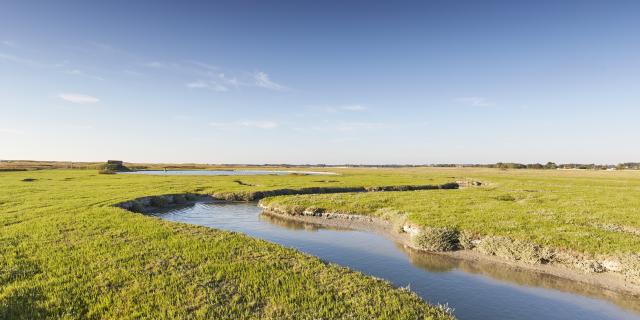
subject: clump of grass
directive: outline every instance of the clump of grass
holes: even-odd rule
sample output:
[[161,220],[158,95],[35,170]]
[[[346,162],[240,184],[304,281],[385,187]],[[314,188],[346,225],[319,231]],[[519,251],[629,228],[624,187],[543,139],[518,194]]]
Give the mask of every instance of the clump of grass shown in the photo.
[[458,235],[459,237],[459,231],[447,228],[422,228],[418,234],[413,236],[412,239],[413,244],[418,248],[423,250],[435,252],[452,251],[457,249],[459,245]]
[[103,168],[98,171],[99,174],[116,174],[116,171],[113,170],[108,168]]
[[25,178],[20,181],[25,182],[33,182],[37,180],[38,179],[32,178]]
[[311,207],[306,208],[303,210],[303,214],[317,216],[321,215],[327,211],[323,208],[315,206],[311,206]]
[[504,195],[499,195],[495,197],[496,200],[503,201],[515,201],[516,199],[515,197],[509,194],[502,194]]
[[477,243],[479,242],[479,237],[475,234],[472,232],[464,230],[462,230],[461,232],[460,230],[458,237],[460,248],[467,250],[471,250],[475,248]]
[[493,255],[507,260],[516,261],[521,261],[533,264],[546,263],[553,259],[553,251],[544,248],[536,244],[526,241],[504,237],[489,236],[482,239],[477,247],[478,251],[488,255]]
[[306,207],[302,206],[293,206],[287,208],[287,213],[291,215],[303,215],[306,209]]
[[376,211],[375,215],[378,216],[384,220],[389,221],[392,225],[394,231],[400,233],[404,232],[404,227],[408,221],[407,214],[398,210],[392,208],[388,208],[384,207],[386,208],[381,208]]

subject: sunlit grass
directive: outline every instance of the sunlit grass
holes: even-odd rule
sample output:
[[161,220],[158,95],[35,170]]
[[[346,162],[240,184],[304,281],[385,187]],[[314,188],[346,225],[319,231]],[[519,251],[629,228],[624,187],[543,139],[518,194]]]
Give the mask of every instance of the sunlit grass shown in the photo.
[[451,181],[447,173],[426,174],[417,172],[395,173],[391,171],[347,171],[337,176],[242,176],[243,184],[237,183],[238,177],[100,175],[95,171],[49,171],[1,172],[0,178],[0,319],[93,318],[131,319],[135,318],[292,319],[376,318],[385,319],[448,318],[444,312],[425,303],[413,293],[393,288],[387,283],[285,248],[239,234],[165,221],[113,207],[116,203],[143,196],[173,193],[192,193],[243,192],[316,186],[368,186],[442,183]]
[[[449,170],[451,176],[463,176],[484,182],[484,186],[452,190],[343,194],[305,195],[269,198],[264,203],[283,206],[315,207],[335,212],[389,217],[389,212],[405,215],[409,222],[420,226],[453,228],[472,232],[481,235],[504,236],[559,248],[594,254],[640,253],[640,172],[634,171],[611,172],[593,171],[520,170],[504,171],[484,169]],[[443,171],[433,170],[424,170],[440,176]]]

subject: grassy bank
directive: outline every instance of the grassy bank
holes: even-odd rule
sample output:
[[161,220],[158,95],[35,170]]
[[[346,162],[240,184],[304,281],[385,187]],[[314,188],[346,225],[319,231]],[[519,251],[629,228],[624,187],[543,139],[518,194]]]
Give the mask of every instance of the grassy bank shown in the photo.
[[346,187],[443,184],[452,180],[448,173],[428,174],[410,171],[395,173],[388,171],[347,171],[337,176],[262,176],[224,177],[113,175],[98,175],[95,171],[44,170],[19,172],[0,172],[0,319],[79,318],[234,318],[303,318],[307,319],[368,318],[449,318],[444,312],[425,303],[411,292],[392,288],[388,283],[365,276],[300,253],[235,233],[214,230],[207,228],[166,222],[113,207],[117,203],[140,197],[173,193],[225,194],[230,193],[244,194],[259,191],[316,187]]
[[[388,220],[399,226],[398,231],[420,230],[414,237],[416,247],[439,252],[454,249],[471,249],[510,260],[540,263],[556,262],[591,272],[618,271],[637,283],[640,278],[640,172],[569,171],[538,171],[530,170],[504,171],[489,169],[474,169],[462,170],[450,169],[450,176],[463,176],[483,182],[482,186],[453,190],[443,190],[350,194],[308,195],[269,198],[261,201],[266,206],[293,214],[331,212],[374,216]],[[423,169],[423,172],[441,175],[444,171]]]

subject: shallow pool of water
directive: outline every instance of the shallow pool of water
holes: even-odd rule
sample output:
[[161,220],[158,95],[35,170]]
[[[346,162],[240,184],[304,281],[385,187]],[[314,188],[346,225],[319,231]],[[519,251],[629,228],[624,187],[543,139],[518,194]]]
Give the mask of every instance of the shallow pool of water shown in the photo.
[[388,280],[395,286],[408,287],[430,303],[447,304],[455,310],[455,315],[461,319],[640,319],[640,304],[636,298],[602,290],[598,288],[548,275],[524,271],[482,262],[471,262],[440,255],[415,252],[381,235],[369,232],[340,229],[329,229],[309,224],[289,221],[263,215],[255,203],[235,203],[211,202],[192,205],[163,211],[153,214],[163,219],[240,232],[255,237],[296,249],[367,274]]
[[284,175],[293,174],[316,175],[336,175],[332,172],[297,171],[287,171],[265,170],[166,170],[168,171],[160,170],[143,170],[141,171],[121,172],[118,174],[134,174],[157,175],[212,175],[217,176],[240,175]]

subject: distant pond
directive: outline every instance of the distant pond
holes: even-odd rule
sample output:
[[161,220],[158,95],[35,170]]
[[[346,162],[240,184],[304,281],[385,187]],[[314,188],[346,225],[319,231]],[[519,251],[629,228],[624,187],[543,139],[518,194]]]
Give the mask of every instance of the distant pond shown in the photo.
[[142,171],[122,172],[118,174],[132,174],[155,175],[201,175],[224,176],[264,175],[287,175],[291,174],[312,175],[336,175],[336,173],[330,172],[300,171],[288,171],[266,170],[166,170],[168,171],[160,170],[140,170]]

